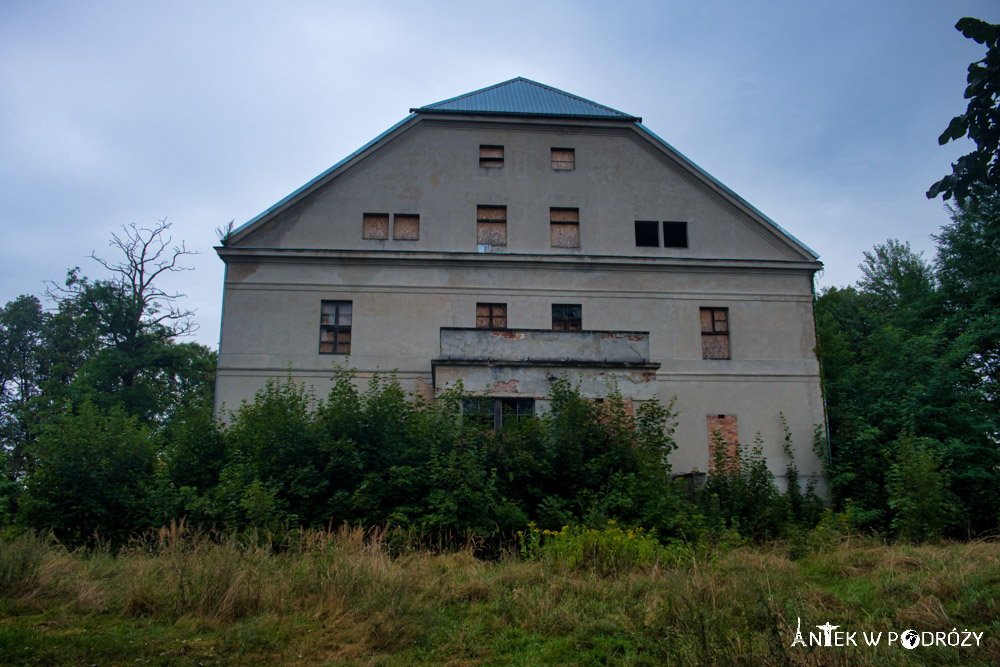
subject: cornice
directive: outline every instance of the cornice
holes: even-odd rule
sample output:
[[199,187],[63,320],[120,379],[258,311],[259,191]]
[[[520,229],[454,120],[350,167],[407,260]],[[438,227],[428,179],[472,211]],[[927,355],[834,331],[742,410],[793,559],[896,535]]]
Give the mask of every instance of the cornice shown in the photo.
[[219,257],[228,264],[245,262],[262,263],[295,264],[364,265],[404,267],[453,268],[507,268],[561,270],[601,270],[690,272],[697,271],[726,272],[776,272],[782,274],[796,272],[810,275],[823,268],[820,261],[786,260],[734,259],[601,255],[455,252],[324,249],[287,249],[215,247]]

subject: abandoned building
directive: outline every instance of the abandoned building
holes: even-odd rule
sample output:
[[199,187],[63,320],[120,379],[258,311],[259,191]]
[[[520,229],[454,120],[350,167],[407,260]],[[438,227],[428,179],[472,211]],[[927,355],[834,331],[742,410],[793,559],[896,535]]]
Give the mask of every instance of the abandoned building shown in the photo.
[[770,468],[780,478],[784,471],[782,412],[794,438],[799,468],[806,475],[818,475],[819,463],[812,449],[814,427],[824,421],[813,317],[813,275],[821,267],[816,254],[641,124],[642,119],[521,77],[413,110],[404,120],[235,231],[217,251],[226,266],[217,394],[218,405],[233,409],[273,378],[292,376],[326,395],[334,362],[354,368],[363,383],[374,371],[394,371],[407,389],[430,396],[459,382],[482,397],[465,408],[494,423],[544,412],[553,378],[565,377],[596,399],[615,387],[634,405],[657,397],[664,405],[676,396],[678,450],[671,457],[674,471],[708,470],[713,431],[731,443],[763,436]]

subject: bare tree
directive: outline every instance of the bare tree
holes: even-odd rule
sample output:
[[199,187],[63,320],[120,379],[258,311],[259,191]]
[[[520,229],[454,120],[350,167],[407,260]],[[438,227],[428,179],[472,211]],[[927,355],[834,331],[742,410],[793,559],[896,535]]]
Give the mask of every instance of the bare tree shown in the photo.
[[192,333],[198,328],[193,319],[194,312],[177,305],[184,294],[165,291],[158,283],[168,274],[193,269],[181,264],[183,256],[198,254],[187,249],[184,243],[174,244],[169,234],[170,224],[164,219],[151,227],[141,227],[134,223],[124,226],[122,233],[113,234],[108,245],[117,251],[118,259],[104,259],[92,251],[90,257],[112,273],[109,279],[92,280],[81,275],[78,267],[69,271],[64,287],[51,285],[47,295],[58,301],[69,299],[75,301],[86,314],[94,318],[102,338],[115,347],[127,352],[133,352],[144,342],[161,341]]

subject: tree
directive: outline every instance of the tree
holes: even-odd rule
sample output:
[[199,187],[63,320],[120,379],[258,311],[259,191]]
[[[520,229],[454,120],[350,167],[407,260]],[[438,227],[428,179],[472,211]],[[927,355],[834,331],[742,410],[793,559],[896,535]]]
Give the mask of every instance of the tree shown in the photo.
[[28,412],[32,399],[39,395],[41,378],[40,362],[37,354],[43,334],[44,316],[39,300],[33,296],[23,295],[0,308],[0,457],[0,522],[7,513],[12,513],[21,487],[21,481],[28,467],[29,458],[26,449],[31,437],[30,422]]
[[69,271],[63,287],[51,286],[47,294],[56,301],[64,327],[83,326],[92,336],[92,347],[82,354],[63,338],[51,340],[53,348],[70,347],[54,353],[69,360],[62,376],[67,396],[76,402],[86,399],[107,407],[118,403],[145,421],[162,421],[181,391],[208,380],[215,354],[196,344],[175,345],[175,339],[196,330],[192,312],[177,305],[182,294],[164,290],[159,282],[171,273],[190,270],[180,264],[184,256],[194,254],[182,244],[172,245],[168,223],[162,220],[151,228],[127,225],[121,234],[113,234],[109,245],[118,251],[117,259],[105,259],[92,252],[91,257],[112,274],[109,278],[92,280],[82,275],[78,267]]
[[965,97],[970,101],[965,113],[954,118],[939,138],[939,145],[967,136],[976,143],[976,150],[958,159],[952,166],[953,173],[934,183],[926,193],[930,200],[942,194],[944,201],[954,197],[960,201],[976,194],[977,189],[984,188],[988,191],[996,191],[1000,186],[1000,108],[997,103],[1000,92],[1000,25],[991,24],[978,19],[966,17],[958,21],[956,27],[964,36],[987,46],[987,54],[983,59],[969,64]]
[[[979,279],[965,274],[975,273],[988,283],[991,260],[983,258],[982,234],[961,226],[962,234],[948,227],[934,268],[906,245],[893,240],[864,254],[863,277],[854,288],[824,290],[816,304],[818,352],[822,367],[831,434],[832,461],[828,467],[832,494],[838,507],[851,507],[864,525],[908,533],[899,522],[890,523],[899,511],[891,503],[900,486],[889,488],[887,474],[909,437],[918,439],[927,451],[950,465],[949,489],[962,503],[967,526],[952,526],[963,534],[995,528],[996,516],[988,499],[997,489],[996,410],[982,386],[987,375],[973,342],[987,340],[987,336],[973,337],[967,332],[984,330],[995,317],[984,304],[982,316],[966,321],[972,310],[962,301],[980,298]],[[971,199],[963,205],[970,211],[982,203]]]
[[196,331],[192,311],[180,307],[176,302],[185,294],[165,292],[157,282],[167,274],[192,269],[180,265],[182,257],[197,253],[186,249],[185,244],[171,245],[173,239],[168,233],[171,225],[163,219],[151,228],[140,227],[133,223],[123,227],[123,234],[113,234],[108,244],[123,256],[117,260],[105,260],[94,252],[89,256],[113,274],[111,278],[93,281],[81,275],[78,267],[69,271],[64,288],[56,288],[49,293],[58,301],[62,296],[77,301],[97,320],[100,333],[105,343],[132,354],[144,343],[171,339]]
[[1000,398],[1000,279],[1000,194],[994,193],[988,195],[984,193],[979,197],[962,202],[951,209],[952,220],[935,239],[938,243],[937,270],[948,318],[949,335],[968,344],[970,353],[969,362],[975,369],[983,389],[993,401]]

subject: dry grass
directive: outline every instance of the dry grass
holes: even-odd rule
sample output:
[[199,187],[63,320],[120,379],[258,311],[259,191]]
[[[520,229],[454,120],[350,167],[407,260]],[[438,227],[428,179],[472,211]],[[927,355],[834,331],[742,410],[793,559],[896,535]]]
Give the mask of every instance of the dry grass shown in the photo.
[[[663,565],[610,577],[507,557],[491,563],[474,558],[474,546],[446,553],[400,548],[400,537],[384,530],[351,528],[270,535],[216,536],[197,533],[177,523],[119,550],[70,551],[36,536],[26,535],[0,542],[0,662],[7,664],[151,663],[256,664],[595,664],[743,664],[784,665],[997,664],[1000,660],[1000,612],[995,601],[1000,587],[1000,544],[988,542],[920,546],[889,546],[875,540],[828,541],[793,561],[784,547],[702,550],[682,564]],[[986,634],[980,648],[816,648],[811,651],[790,647],[799,617],[805,630],[828,621],[856,631],[944,631],[969,628]]]

